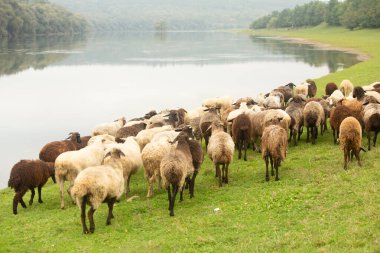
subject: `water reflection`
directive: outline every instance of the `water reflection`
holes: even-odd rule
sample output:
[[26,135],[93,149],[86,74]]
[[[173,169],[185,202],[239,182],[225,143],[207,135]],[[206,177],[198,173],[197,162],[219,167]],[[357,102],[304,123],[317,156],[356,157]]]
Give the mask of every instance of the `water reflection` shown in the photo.
[[72,53],[72,50],[79,50],[85,46],[86,42],[86,37],[82,35],[77,35],[75,36],[62,36],[40,37],[36,37],[23,40],[19,39],[15,40],[0,40],[0,76],[14,74],[32,68],[36,70],[38,69],[42,69],[57,62],[61,61]]

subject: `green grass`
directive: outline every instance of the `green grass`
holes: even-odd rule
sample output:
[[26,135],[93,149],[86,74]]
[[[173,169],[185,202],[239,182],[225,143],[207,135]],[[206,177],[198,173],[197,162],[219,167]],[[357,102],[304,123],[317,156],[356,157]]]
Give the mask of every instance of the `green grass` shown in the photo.
[[[318,138],[316,145],[306,144],[304,135],[296,148],[290,145],[287,158],[279,170],[280,181],[265,182],[265,165],[258,152],[249,151],[248,162],[235,159],[230,168],[230,184],[219,189],[210,160],[206,158],[196,182],[195,198],[189,199],[187,192],[182,203],[176,202],[174,217],[170,217],[167,210],[168,204],[166,192],[155,189],[155,196],[150,199],[145,198],[147,187],[142,170],[131,179],[131,194],[140,196],[132,202],[126,202],[125,197],[114,208],[115,218],[110,226],[106,226],[107,205],[103,205],[95,212],[95,234],[83,235],[80,220],[80,211],[78,207],[71,204],[68,195],[65,200],[67,208],[61,211],[59,207],[59,187],[49,182],[43,189],[43,204],[36,203],[26,209],[18,208],[19,214],[15,216],[12,212],[12,200],[14,193],[10,189],[0,190],[0,252],[266,252],[380,252],[380,148],[376,147],[369,152],[361,154],[363,166],[359,167],[356,162],[350,163],[347,171],[343,170],[343,155],[338,146],[333,145],[331,130],[323,136]],[[357,83],[369,83],[380,78],[374,71],[379,61],[380,43],[375,44],[375,37],[379,34],[379,30],[364,30],[348,33],[342,41],[337,38],[347,33],[343,29],[333,28],[318,28],[280,34],[296,37],[304,37],[341,46],[355,48],[371,54],[371,60],[354,66],[338,73],[319,79],[320,83],[348,78]],[[26,204],[31,193],[27,193],[24,198]],[[368,48],[358,42],[368,41]],[[220,212],[213,212],[214,208],[221,208]],[[367,146],[367,141],[363,139],[363,145]],[[359,43],[356,48],[353,40]]]

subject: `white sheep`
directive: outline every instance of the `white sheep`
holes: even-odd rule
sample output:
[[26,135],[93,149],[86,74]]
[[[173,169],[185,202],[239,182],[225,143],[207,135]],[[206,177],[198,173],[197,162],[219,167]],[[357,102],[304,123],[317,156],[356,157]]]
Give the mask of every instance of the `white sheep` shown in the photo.
[[149,143],[156,133],[157,133],[174,129],[171,127],[173,126],[166,125],[168,126],[157,127],[149,129],[146,129],[141,131],[136,135],[136,139],[140,146],[141,151],[145,146],[145,145]]
[[122,117],[110,123],[103,123],[96,126],[92,131],[92,136],[100,135],[104,134],[108,134],[114,136],[115,136],[117,131],[121,128],[123,127],[126,122],[125,118],[123,117]]
[[265,95],[264,93],[260,93],[255,97],[253,98],[254,102],[258,104],[256,105],[263,106],[264,104],[265,99]]
[[[216,173],[219,179],[219,187],[223,186],[222,185],[222,181],[228,185],[228,165],[232,162],[235,145],[230,135],[224,132],[223,128],[223,124],[219,121],[214,121],[210,127],[211,127],[212,132],[207,149],[207,152],[214,165],[215,165]],[[220,167],[218,166],[222,165],[222,173]]]
[[226,109],[230,107],[232,104],[233,103],[231,97],[227,96],[222,96],[224,97],[220,97],[205,99],[202,104],[203,107],[212,108],[220,108],[221,113]]
[[264,103],[265,104],[263,104],[265,108],[270,109],[278,109],[282,107],[280,106],[282,106],[280,97],[276,96],[269,96],[265,98]]
[[306,98],[308,95],[308,88],[309,84],[307,83],[302,83],[304,84],[297,85],[294,89],[294,93],[295,97],[297,95],[304,95]]
[[[84,234],[95,232],[95,226],[93,216],[94,213],[103,202],[107,202],[109,210],[106,224],[111,225],[111,219],[114,218],[113,213],[113,207],[116,200],[120,199],[123,193],[124,187],[124,183],[122,163],[120,163],[120,159],[124,156],[123,152],[117,149],[112,149],[106,156],[103,166],[88,167],[86,170],[81,171],[75,180],[74,185],[71,190],[71,194],[75,199],[78,206],[81,210],[81,220]],[[86,223],[86,204],[89,204],[91,207],[88,213],[88,217],[90,224],[90,229],[88,230]]]
[[120,144],[113,144],[108,146],[106,150],[106,154],[110,152],[115,148],[120,150],[123,152],[124,156],[121,157],[120,161],[122,165],[123,170],[123,174],[126,186],[126,191],[125,195],[127,196],[130,191],[130,180],[132,175],[135,174],[142,165],[142,160],[140,151],[140,147],[134,137],[131,136],[126,138],[124,143]]
[[153,197],[153,184],[158,181],[158,187],[161,188],[160,164],[164,156],[168,154],[171,148],[171,144],[164,138],[157,141],[148,143],[142,151],[141,155],[144,167],[144,174],[146,179],[148,183],[148,188],[147,197]]
[[343,80],[340,85],[339,88],[339,89],[343,94],[346,97],[348,97],[351,92],[352,94],[354,87],[350,80]]
[[94,136],[90,138],[87,145],[91,145],[95,143],[100,141],[101,142],[104,144],[111,144],[116,143],[115,141],[115,137],[111,135],[107,134],[104,134],[100,135]]
[[172,141],[177,137],[179,133],[178,131],[170,130],[169,131],[165,131],[161,132],[155,134],[152,139],[151,142],[156,142],[161,140],[162,139],[168,141]]
[[336,104],[343,99],[344,99],[344,94],[339,90],[335,90],[326,100],[326,101],[330,106],[330,107],[338,105]]
[[101,165],[104,157],[104,145],[100,140],[80,150],[72,151],[65,152],[58,156],[55,162],[55,175],[56,181],[60,186],[60,190],[61,208],[64,209],[64,181],[70,181],[70,186],[68,192],[69,192],[72,185],[79,172],[83,170],[88,167],[93,166]]

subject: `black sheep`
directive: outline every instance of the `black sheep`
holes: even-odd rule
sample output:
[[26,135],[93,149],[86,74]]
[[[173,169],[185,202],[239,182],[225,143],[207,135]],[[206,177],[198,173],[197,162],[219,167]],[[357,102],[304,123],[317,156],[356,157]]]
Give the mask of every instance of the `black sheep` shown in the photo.
[[38,202],[43,204],[41,197],[41,189],[45,184],[50,176],[55,183],[55,178],[54,163],[45,162],[40,160],[21,160],[13,166],[8,183],[8,186],[14,189],[16,193],[13,200],[13,213],[17,215],[17,206],[20,201],[23,208],[27,208],[22,198],[25,193],[30,189],[32,193],[30,198],[29,204],[32,205],[35,193],[34,188],[38,187],[38,193],[39,197]]

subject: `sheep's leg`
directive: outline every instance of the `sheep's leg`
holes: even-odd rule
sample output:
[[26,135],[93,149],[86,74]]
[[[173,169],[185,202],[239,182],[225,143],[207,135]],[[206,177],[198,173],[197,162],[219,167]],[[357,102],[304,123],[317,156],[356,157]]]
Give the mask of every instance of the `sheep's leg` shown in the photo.
[[279,180],[278,173],[278,169],[280,162],[280,158],[276,158],[274,164],[275,162],[276,176],[275,180],[278,181]]
[[265,159],[266,169],[266,175],[265,179],[266,177],[266,181],[269,181],[269,172],[268,168],[269,162],[269,156],[267,155],[265,155]]
[[274,176],[274,167],[273,160],[271,155],[269,155],[271,167],[271,176]]
[[62,179],[60,182],[60,191],[61,205],[61,209],[64,209],[65,208],[64,203],[64,182]]
[[29,205],[32,205],[33,204],[33,200],[35,195],[35,191],[34,188],[31,187],[30,189],[31,191],[31,197],[29,203]]
[[178,186],[176,185],[172,185],[173,189],[172,199],[171,201],[170,216],[174,216],[174,209],[175,199],[178,192]]
[[314,126],[311,128],[312,132],[312,144],[315,144],[316,134],[318,133],[318,129],[317,126]]
[[81,205],[81,221],[83,229],[83,233],[86,234],[90,233],[89,232],[89,231],[86,224],[86,205],[88,196],[87,195],[83,197]]
[[[183,192],[185,187],[182,187],[181,191],[180,192],[180,200],[178,201],[182,202],[183,200]],[[187,177],[185,180],[186,184],[188,180],[188,179]]]
[[[292,134],[291,137],[292,137],[294,146],[298,145],[297,144],[297,130],[295,129],[293,129],[291,133]],[[290,139],[289,143],[291,141]]]
[[309,135],[310,135],[309,131],[309,127],[307,127],[307,137],[306,142],[309,143]]
[[337,144],[337,142],[335,134],[335,131],[332,127],[333,137],[334,144]]
[[190,188],[190,198],[193,198],[194,197],[194,193],[195,179],[197,175],[197,171],[195,171],[192,178],[191,177]]
[[291,129],[289,129],[289,137],[288,142],[291,142],[293,135],[293,130]]
[[95,230],[95,226],[93,217],[94,213],[97,210],[95,209],[91,206],[90,210],[88,212],[88,216],[90,224],[90,233],[94,233]]
[[238,133],[238,152],[239,150],[238,157],[239,161],[241,158],[241,153],[243,152],[241,152],[243,144],[243,141],[241,133]]
[[38,186],[38,197],[39,197],[38,201],[39,203],[43,203],[41,196],[43,196],[41,194],[42,186]]
[[377,139],[378,131],[376,131],[374,136],[373,143],[374,141],[373,145],[375,148]]
[[344,169],[347,170],[348,156],[348,154],[349,156],[348,151],[346,147],[344,150]]
[[107,203],[108,205],[109,210],[107,219],[106,224],[106,225],[110,225],[111,223],[111,219],[114,217],[112,211],[113,213],[113,208],[116,198],[113,198],[109,199]]
[[26,206],[24,202],[22,200],[22,196],[26,193],[28,189],[23,189],[17,192],[16,193],[13,200],[13,212],[16,216],[17,212],[17,208],[18,202],[20,202],[24,209],[25,207],[26,209]]
[[218,178],[219,178],[219,187],[222,187],[222,177],[220,167],[218,163],[216,166]]
[[303,132],[303,127],[300,127],[298,131],[298,141],[300,141],[300,138]]
[[168,208],[169,212],[171,209],[171,194],[170,183],[167,188],[168,194],[169,207]]
[[323,135],[323,131],[324,123],[321,123],[320,127],[320,131],[322,137]]
[[244,161],[247,161],[247,154],[248,143],[247,139],[249,138],[245,138],[244,143]]
[[371,150],[371,144],[370,141],[371,143],[370,131],[367,131],[368,146],[368,150]]
[[130,186],[130,181],[131,175],[127,175],[126,184],[126,195],[125,193],[126,197],[127,197],[130,191],[130,188],[129,184]]
[[225,183],[228,184],[228,168],[229,164],[226,164],[225,167]]
[[361,168],[362,165],[361,164],[360,155],[359,157],[360,148],[359,150],[355,150],[354,154],[358,162],[358,164]]

